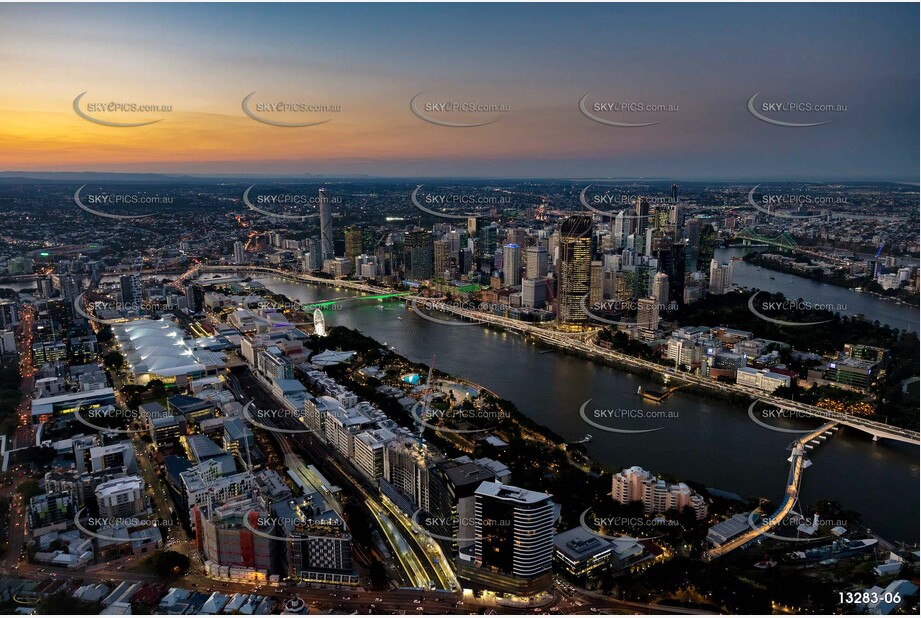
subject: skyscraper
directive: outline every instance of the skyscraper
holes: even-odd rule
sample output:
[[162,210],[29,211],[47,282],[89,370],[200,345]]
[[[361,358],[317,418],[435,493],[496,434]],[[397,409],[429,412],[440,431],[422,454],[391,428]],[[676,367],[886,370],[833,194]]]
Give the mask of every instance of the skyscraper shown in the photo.
[[716,259],[712,259],[710,265],[710,272],[709,293],[718,295],[726,293],[732,287],[732,263],[724,264],[720,264]]
[[612,238],[611,242],[614,249],[619,249],[624,247],[628,235],[630,231],[629,226],[629,219],[626,219],[625,211],[622,210],[615,216],[612,228]]
[[332,216],[330,210],[329,199],[327,196],[326,190],[321,188],[319,192],[320,243],[321,243],[321,254],[323,263],[326,259],[331,259],[335,256],[333,235]]
[[131,311],[137,311],[141,309],[142,295],[141,280],[140,275],[134,274],[129,275],[122,275],[120,278],[120,286],[119,299],[123,309]]
[[541,243],[539,245],[528,247],[526,251],[526,277],[530,279],[541,278],[547,276],[548,264],[548,253],[546,248]]
[[654,240],[652,246],[652,254],[655,259],[659,271],[667,275],[669,288],[669,298],[662,303],[667,304],[668,300],[679,300],[683,298],[684,277],[686,270],[688,247],[683,243],[674,243],[670,237],[665,236]]
[[674,228],[676,232],[677,237],[683,229],[685,221],[684,209],[682,209],[678,199],[678,189],[677,185],[673,184],[671,197],[672,203],[672,209],[670,213],[670,223]]
[[74,307],[74,303],[76,299],[82,292],[82,278],[68,275],[59,277],[58,282],[60,288],[61,296],[67,305],[72,316],[76,318],[80,314],[77,314]]
[[654,276],[653,291],[653,295],[659,308],[667,306],[669,301],[669,276],[663,272],[659,272]]
[[433,255],[434,250],[432,232],[422,229],[416,229],[406,234],[404,248],[404,270],[406,278],[420,281],[432,278],[434,262]]
[[233,247],[233,260],[235,264],[244,264],[244,244],[240,241],[235,241]]
[[518,244],[506,244],[503,249],[503,285],[509,287],[521,286],[521,272],[520,268],[521,260],[521,252]]
[[659,305],[654,297],[642,298],[637,301],[638,306],[637,319],[637,330],[648,330],[653,331],[657,328],[659,320]]
[[468,217],[467,222],[467,233],[470,238],[476,238],[478,233],[478,222],[477,217]]
[[351,227],[345,230],[345,256],[349,261],[354,262],[355,258],[364,253],[363,240],[363,233],[361,229],[356,227]]
[[303,269],[309,271],[314,271],[322,269],[321,251],[319,239],[315,237],[304,239],[305,252],[304,256]]
[[458,573],[461,578],[488,589],[522,595],[529,595],[549,589],[552,583],[552,570],[554,506],[551,495],[484,480],[475,491],[474,520],[474,554],[472,564],[460,563]]
[[45,298],[49,298],[52,296],[53,288],[53,280],[49,277],[43,277],[37,281],[37,293],[40,297]]
[[635,207],[635,216],[634,233],[638,235],[644,235],[649,223],[650,209],[648,201],[644,198],[638,198]]
[[477,233],[477,248],[480,256],[491,256],[495,254],[498,244],[498,226],[493,225],[480,227]]
[[514,244],[524,248],[527,244],[527,231],[521,228],[514,228],[508,230],[506,234],[506,244]]
[[590,267],[590,292],[587,307],[599,307],[603,299],[603,261],[592,261]]
[[201,288],[190,283],[185,286],[186,307],[191,314],[201,310],[202,302],[202,296],[200,292]]
[[431,468],[429,479],[430,494],[429,511],[434,517],[432,525],[427,527],[430,531],[445,537],[440,543],[447,553],[453,557],[460,553],[467,557],[472,556],[475,533],[475,493],[481,482],[497,480],[495,471],[486,466],[484,461],[472,461],[466,457],[436,462]]
[[453,264],[452,254],[450,250],[450,245],[449,241],[443,240],[437,240],[433,242],[434,252],[434,277],[446,277],[445,272],[452,268]]
[[278,248],[282,248],[284,245],[285,237],[283,232],[277,231],[271,231],[269,234],[269,242],[271,246]]
[[560,232],[560,254],[558,307],[557,320],[561,323],[575,323],[584,321],[586,317],[582,307],[583,298],[590,292],[592,219],[588,215],[573,215],[563,221]]
[[466,248],[461,248],[458,253],[458,257],[457,264],[459,272],[467,275],[471,270],[474,264],[472,249]]

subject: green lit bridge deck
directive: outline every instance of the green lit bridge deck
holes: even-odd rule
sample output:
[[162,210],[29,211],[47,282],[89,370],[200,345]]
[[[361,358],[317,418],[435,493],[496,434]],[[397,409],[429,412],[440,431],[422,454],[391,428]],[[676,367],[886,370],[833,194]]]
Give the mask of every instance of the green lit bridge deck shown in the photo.
[[332,279],[265,266],[199,264],[180,276],[184,279],[206,272],[230,272],[272,275],[292,280],[333,287],[353,290],[363,294],[359,296],[349,296],[332,299],[324,299],[309,303],[304,303],[305,306],[320,308],[332,306],[339,302],[344,302],[366,300],[377,300],[414,295],[415,291],[394,292],[390,289],[373,286],[364,282],[338,279]]
[[412,296],[416,292],[398,292],[394,293],[378,294],[369,295],[363,294],[359,296],[347,296],[330,299],[319,300],[315,302],[304,303],[302,309],[306,310],[330,308],[342,303],[349,302],[375,300],[386,300],[386,299]]
[[802,253],[825,261],[838,263],[844,265],[849,265],[851,260],[846,259],[811,248],[809,248],[799,245],[796,241],[789,233],[785,231],[778,235],[773,237],[761,235],[757,231],[750,227],[746,227],[735,234],[734,238],[742,240],[747,244],[752,242],[776,247],[791,251]]

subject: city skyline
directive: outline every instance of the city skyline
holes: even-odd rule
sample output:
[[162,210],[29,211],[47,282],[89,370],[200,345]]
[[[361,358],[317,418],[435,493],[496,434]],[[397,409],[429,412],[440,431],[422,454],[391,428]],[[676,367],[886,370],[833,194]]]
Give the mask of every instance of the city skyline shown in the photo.
[[921,4],[765,3],[148,3],[0,4],[0,160],[0,613],[44,615],[765,615],[918,615],[921,244],[919,229]]

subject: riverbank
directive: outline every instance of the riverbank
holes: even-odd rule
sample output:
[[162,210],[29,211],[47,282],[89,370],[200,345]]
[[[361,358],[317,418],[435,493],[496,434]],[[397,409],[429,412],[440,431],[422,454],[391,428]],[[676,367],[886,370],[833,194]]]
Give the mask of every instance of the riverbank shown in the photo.
[[[812,265],[811,261],[807,259],[803,262],[796,260],[797,256],[791,253],[769,251],[753,252],[746,254],[742,258],[746,263],[778,273],[796,276],[825,285],[846,289],[855,293],[866,294],[891,303],[915,308],[919,308],[918,295],[905,292],[900,295],[888,295],[880,291],[876,291],[866,288],[878,285],[871,277],[859,279],[848,278],[841,274],[829,274],[821,271],[792,267],[788,263],[765,257],[765,255],[773,255],[791,258],[798,264]],[[812,269],[820,269],[815,265]]]
[[[633,358],[614,349],[600,346],[594,341],[588,346],[578,346],[563,338],[556,338],[554,332],[515,320],[505,319],[494,316],[483,317],[477,313],[449,303],[443,307],[444,311],[510,332],[525,333],[527,337],[559,351],[596,362],[654,381],[658,384],[666,384],[674,378],[689,383],[688,392],[694,392],[713,399],[721,399],[732,404],[739,404],[753,398],[771,400],[781,406],[785,400],[750,389],[741,388],[736,385],[703,378],[695,374],[679,373],[660,363],[661,358],[652,361]],[[389,293],[393,291],[359,282],[335,280],[264,267],[252,267],[241,270],[265,273],[295,282],[349,289],[362,294],[371,293]],[[760,334],[770,339],[781,340],[783,335],[772,332]],[[754,316],[746,309],[741,317],[754,320]],[[728,322],[743,328],[756,329],[736,321]],[[820,415],[826,411],[810,406],[813,412]],[[217,268],[224,271],[234,269],[226,266]],[[764,328],[777,330],[772,325],[768,324]]]
[[[599,521],[612,514],[604,508],[612,506],[609,476],[596,477],[562,458],[565,454],[560,444],[547,444],[523,434],[520,439],[511,437],[507,448],[494,451],[481,443],[472,457],[488,456],[501,460],[512,472],[511,484],[552,494],[562,507],[561,530],[580,525],[575,516],[590,507]],[[646,583],[651,579],[670,582],[663,587],[670,594],[678,594],[670,587],[675,581],[687,581],[720,606],[732,607],[742,599],[753,599],[759,591],[746,577],[728,576],[724,561],[706,563],[700,560],[706,529],[713,521],[703,521],[686,529],[681,526],[663,526],[661,531],[666,535],[660,542],[667,547],[667,559],[653,563],[639,571],[625,573],[618,576],[598,575],[598,586],[605,590],[630,590],[630,598],[652,600],[659,599],[663,589],[646,590]],[[363,314],[378,323],[408,330],[407,335],[417,341],[423,338],[419,332],[411,330],[413,323],[432,328],[435,333],[466,333],[496,341],[507,351],[501,362],[509,368],[518,361],[516,350],[526,345],[535,357],[548,361],[555,356],[567,358],[571,355],[541,355],[537,346],[521,337],[509,336],[495,328],[449,327],[429,322],[391,304],[381,311],[365,303],[355,303],[354,311],[328,311],[327,323],[346,320],[347,314],[359,322]],[[362,350],[380,350],[391,359],[380,362],[379,366],[387,375],[386,384],[410,369],[424,377],[429,366],[418,360],[418,354],[395,352],[392,336],[371,336],[352,329],[359,325],[352,323],[351,327],[333,326],[328,337],[312,343],[321,348],[352,350],[358,336],[366,342],[359,344],[353,367],[339,366],[336,379],[352,391],[353,385],[342,378],[343,374],[355,377],[367,358]],[[767,458],[757,472],[773,487],[764,496],[779,495],[788,475],[785,447],[791,437],[774,434]],[[432,378],[446,379],[475,387],[484,394],[501,397],[505,390],[477,379],[457,378],[458,372],[450,370],[435,370]],[[714,497],[710,511],[717,520],[728,512],[749,511],[759,505],[757,499],[734,503]],[[634,461],[671,482],[685,482],[700,492],[692,474],[671,475],[642,461]],[[801,574],[790,572],[775,575],[789,589]],[[558,418],[568,413],[557,401],[544,400]],[[429,339],[424,347],[429,359],[434,346],[442,354],[439,342]],[[426,439],[441,447],[437,433],[426,430]],[[550,383],[536,373],[529,384]],[[668,399],[687,398],[683,389]],[[745,553],[740,560],[753,562],[757,559]],[[473,350],[464,347],[462,357],[471,357]],[[676,569],[683,573],[681,580],[672,578]],[[814,465],[810,470],[810,478],[821,469]],[[626,440],[640,442],[641,438],[629,435]],[[631,392],[626,402],[640,399]],[[693,422],[706,422],[706,417],[698,416]],[[610,375],[620,375],[605,368],[603,372]],[[565,376],[558,376],[562,385],[567,383]],[[706,406],[694,406],[703,414]],[[599,441],[606,442],[608,435],[602,434]],[[360,399],[365,394],[354,388]],[[797,594],[791,594],[791,598],[806,598]],[[497,435],[509,437],[504,430]],[[455,451],[449,448],[445,452],[452,455]],[[436,359],[440,366],[449,364]],[[524,411],[521,419],[530,418]],[[641,531],[649,534],[648,526]]]
[[[746,411],[751,398],[734,404],[718,394],[688,392],[684,387],[663,403],[645,402],[636,394],[637,388],[660,388],[635,372],[612,371],[612,366],[580,355],[562,354],[535,338],[520,337],[499,328],[469,325],[453,327],[421,318],[397,300],[360,300],[362,295],[267,274],[257,279],[270,290],[307,305],[342,297],[346,293],[355,299],[325,313],[327,328],[340,324],[367,334],[414,362],[428,364],[436,352],[436,369],[487,387],[494,393],[514,403],[524,415],[573,443],[591,431],[595,440],[583,446],[591,459],[610,471],[637,465],[677,480],[696,479],[707,486],[747,497],[779,497],[777,482],[788,474],[786,461],[776,455],[790,443],[790,434],[769,431],[753,423]],[[866,514],[867,524],[889,538],[916,542],[917,529],[908,523],[918,518],[918,505],[897,488],[918,484],[917,448],[886,440],[875,443],[865,433],[845,428],[819,456],[823,461],[812,467],[802,498],[804,504],[833,500]],[[589,408],[636,408],[667,413],[665,422],[618,420],[617,427],[665,429],[643,434],[618,434],[593,429],[578,412],[590,400]],[[807,430],[820,423],[796,419],[778,419],[777,424],[783,428]],[[863,478],[865,482],[854,484],[852,478]]]

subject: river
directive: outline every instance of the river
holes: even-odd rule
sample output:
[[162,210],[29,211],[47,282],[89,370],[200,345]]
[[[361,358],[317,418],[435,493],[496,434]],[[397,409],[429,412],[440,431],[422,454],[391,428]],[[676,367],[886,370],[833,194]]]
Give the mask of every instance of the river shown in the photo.
[[[587,446],[590,456],[611,470],[639,464],[648,470],[746,496],[766,497],[779,504],[789,469],[787,445],[798,436],[760,428],[747,416],[747,407],[677,392],[661,404],[649,404],[636,395],[638,386],[652,387],[656,385],[630,374],[558,352],[550,352],[513,334],[477,325],[448,326],[427,321],[395,302],[384,303],[380,311],[377,301],[345,302],[340,310],[324,311],[327,324],[351,327],[393,347],[412,361],[428,363],[434,354],[436,368],[477,382],[516,404],[523,413],[573,442],[590,432],[594,439]],[[884,440],[876,443],[860,431],[844,428],[812,454],[813,464],[806,473],[801,493],[801,505],[821,499],[837,500],[846,508],[861,512],[868,526],[888,539],[918,542],[919,500],[918,447]],[[611,427],[635,429],[662,428],[650,433],[625,434],[602,431],[585,423],[578,412],[587,400],[586,412],[591,417],[594,410],[659,410],[663,418],[600,422]],[[354,295],[347,290],[299,283],[273,277],[259,279],[270,290],[304,303]],[[793,430],[818,426],[817,422],[782,420],[776,426]]]
[[[849,289],[763,268],[737,260],[733,266],[733,283],[738,286],[763,290],[774,293],[780,292],[790,299],[800,298],[814,304],[840,305],[847,308],[841,314],[852,315],[862,314],[873,320],[898,328],[918,332],[919,328],[919,309]],[[750,247],[719,248],[715,252],[715,258],[721,262],[726,263],[733,257],[741,257],[750,252],[763,250],[766,248]]]

